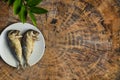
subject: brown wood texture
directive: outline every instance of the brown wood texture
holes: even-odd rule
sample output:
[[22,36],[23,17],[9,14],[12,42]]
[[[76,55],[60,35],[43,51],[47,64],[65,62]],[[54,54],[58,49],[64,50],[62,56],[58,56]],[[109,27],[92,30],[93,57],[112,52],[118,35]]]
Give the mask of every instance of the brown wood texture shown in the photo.
[[[42,59],[35,65],[31,67],[24,70],[16,70],[15,68],[11,67],[5,63],[1,58],[0,61],[0,80],[120,80],[120,0],[43,0],[43,1],[39,6],[46,8],[49,12],[46,14],[40,15],[36,15],[37,19],[38,27],[42,32],[45,38],[46,44],[46,48],[45,53]],[[19,20],[17,16],[13,15],[11,7],[8,7],[8,5],[0,0],[0,29],[1,31],[7,26],[12,23],[19,22]],[[31,23],[31,22],[28,18],[28,22]]]

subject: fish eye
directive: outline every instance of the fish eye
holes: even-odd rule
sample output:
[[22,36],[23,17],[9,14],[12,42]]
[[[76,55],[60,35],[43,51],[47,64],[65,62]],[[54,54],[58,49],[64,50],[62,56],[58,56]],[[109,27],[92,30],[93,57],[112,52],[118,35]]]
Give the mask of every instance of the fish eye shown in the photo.
[[33,31],[33,34],[37,34],[38,32],[37,31]]
[[36,34],[36,31],[33,31],[34,34]]

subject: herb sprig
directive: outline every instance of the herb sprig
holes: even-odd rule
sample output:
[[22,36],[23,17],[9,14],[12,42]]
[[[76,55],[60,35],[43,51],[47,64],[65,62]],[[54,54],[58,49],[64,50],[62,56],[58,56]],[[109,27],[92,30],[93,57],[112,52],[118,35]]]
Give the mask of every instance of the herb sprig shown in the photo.
[[21,21],[21,22],[25,23],[27,20],[28,15],[31,19],[32,23],[36,26],[37,26],[35,15],[36,14],[44,14],[48,12],[46,9],[39,7],[37,7],[38,4],[42,2],[42,0],[3,0],[9,4],[9,6],[13,6],[13,10],[14,14],[19,16],[19,18]]

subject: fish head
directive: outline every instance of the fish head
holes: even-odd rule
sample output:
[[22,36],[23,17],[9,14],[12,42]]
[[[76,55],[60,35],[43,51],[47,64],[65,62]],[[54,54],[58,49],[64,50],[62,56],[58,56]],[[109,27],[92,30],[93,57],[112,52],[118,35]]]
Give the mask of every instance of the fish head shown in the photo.
[[31,32],[33,33],[33,36],[38,36],[40,34],[38,33],[40,32],[36,31]]
[[20,38],[21,37],[20,32],[19,30],[10,30],[8,33],[8,37],[12,40],[13,39]]
[[28,32],[28,36],[32,38],[33,40],[37,40],[38,38],[39,32],[34,30],[29,30]]

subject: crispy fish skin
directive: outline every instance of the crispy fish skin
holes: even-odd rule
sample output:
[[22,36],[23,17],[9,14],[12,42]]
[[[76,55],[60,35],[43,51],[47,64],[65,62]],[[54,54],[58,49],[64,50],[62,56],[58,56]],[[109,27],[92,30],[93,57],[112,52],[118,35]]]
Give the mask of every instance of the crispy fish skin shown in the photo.
[[20,35],[20,31],[18,30],[10,30],[7,35],[8,39],[9,39],[10,47],[12,48],[15,53],[15,55],[18,61],[18,66],[17,66],[19,70],[20,66],[22,66],[22,52],[21,39],[22,35]]
[[25,49],[24,50],[24,54],[23,52],[25,59],[25,66],[30,66],[29,62],[27,61],[29,61],[29,57],[30,57],[33,51],[35,41],[39,40],[38,39],[39,32],[38,32],[34,30],[29,30],[24,34],[23,39],[23,44]]

